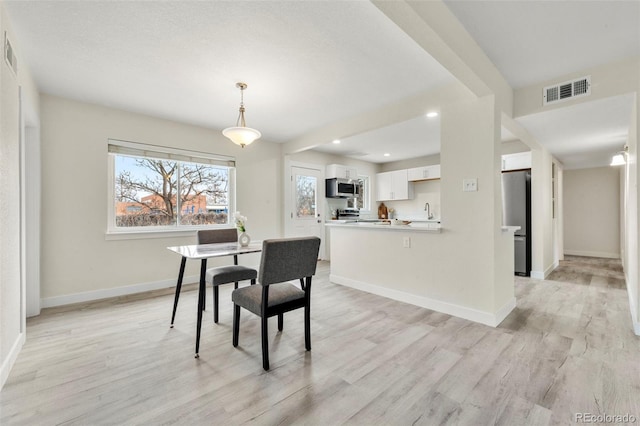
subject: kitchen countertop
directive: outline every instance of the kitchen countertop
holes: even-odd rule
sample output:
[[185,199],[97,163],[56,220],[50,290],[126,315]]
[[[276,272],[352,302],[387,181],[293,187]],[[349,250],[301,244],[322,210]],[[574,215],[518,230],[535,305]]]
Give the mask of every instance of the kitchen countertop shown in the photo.
[[521,229],[521,227],[519,226],[502,226],[501,228],[503,232],[514,232]]
[[[411,231],[439,233],[442,230],[441,225],[439,220],[434,220],[414,221],[408,225],[392,225],[388,223],[368,221],[342,220],[328,220],[324,224],[331,227],[343,227],[369,229],[378,229],[400,231]],[[518,226],[502,226],[501,229],[504,232],[510,232],[514,233],[521,228]]]
[[422,222],[418,224],[400,225],[382,224],[379,222],[358,222],[352,221],[333,220],[324,222],[326,226],[339,228],[343,227],[365,229],[371,229],[393,231],[401,231],[424,232],[437,233],[441,232],[441,226],[439,222]]

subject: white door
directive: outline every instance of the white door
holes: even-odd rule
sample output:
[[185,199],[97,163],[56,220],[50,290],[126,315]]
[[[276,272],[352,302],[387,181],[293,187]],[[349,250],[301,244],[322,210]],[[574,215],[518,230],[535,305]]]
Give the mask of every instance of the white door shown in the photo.
[[290,171],[290,202],[288,203],[290,210],[287,215],[288,226],[286,226],[288,237],[307,236],[316,236],[324,240],[323,209],[324,193],[323,186],[324,182],[322,170],[318,169],[296,166],[291,166]]

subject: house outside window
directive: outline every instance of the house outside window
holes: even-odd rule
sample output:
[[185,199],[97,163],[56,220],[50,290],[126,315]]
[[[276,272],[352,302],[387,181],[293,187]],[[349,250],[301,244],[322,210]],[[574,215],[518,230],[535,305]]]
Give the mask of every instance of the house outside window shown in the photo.
[[234,211],[235,162],[232,158],[121,141],[109,140],[110,181],[109,202],[110,207],[108,229],[112,233],[185,230],[216,226],[228,226],[232,220],[230,213]]

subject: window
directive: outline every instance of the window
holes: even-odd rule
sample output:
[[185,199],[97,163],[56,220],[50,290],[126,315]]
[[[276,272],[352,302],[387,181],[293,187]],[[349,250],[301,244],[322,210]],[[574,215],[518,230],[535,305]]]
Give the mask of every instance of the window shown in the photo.
[[108,229],[112,232],[169,231],[181,229],[193,229],[204,226],[218,225],[225,226],[232,220],[230,213],[234,211],[234,188],[235,161],[229,157],[213,156],[209,154],[111,140],[109,141],[110,181],[110,208]]
[[296,216],[299,218],[310,218],[312,219],[316,217],[316,194],[317,178],[311,176],[296,175]]
[[357,200],[357,206],[359,210],[366,211],[370,211],[370,191],[369,176],[359,176],[358,179],[359,190],[361,195]]

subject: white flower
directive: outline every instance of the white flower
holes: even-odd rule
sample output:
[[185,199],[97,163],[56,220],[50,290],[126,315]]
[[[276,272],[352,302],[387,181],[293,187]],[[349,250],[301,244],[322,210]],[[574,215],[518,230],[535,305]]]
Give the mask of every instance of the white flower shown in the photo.
[[247,217],[242,215],[239,211],[237,211],[234,216],[235,225],[240,232],[246,232],[245,224],[247,221]]

